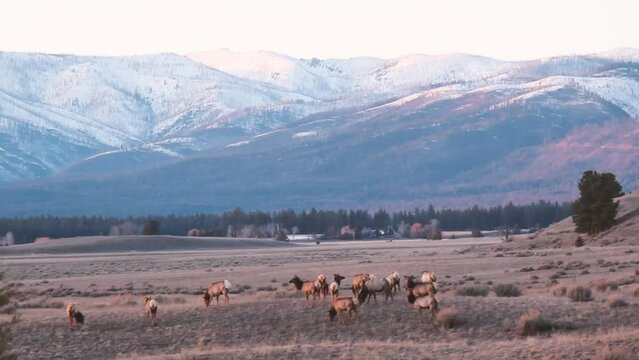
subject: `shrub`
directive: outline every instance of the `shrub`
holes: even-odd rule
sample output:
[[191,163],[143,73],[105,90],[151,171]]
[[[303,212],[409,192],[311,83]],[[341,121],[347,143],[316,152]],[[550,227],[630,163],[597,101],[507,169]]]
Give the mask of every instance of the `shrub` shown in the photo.
[[582,236],[578,236],[575,241],[575,245],[576,247],[580,247],[584,246],[584,242],[582,238],[580,237]]
[[[138,305],[137,301],[134,300],[132,296],[128,295],[122,295],[115,297],[111,302],[111,306],[136,306]],[[156,300],[161,303],[165,301],[160,300],[164,297],[160,295],[155,297]]]
[[461,296],[480,296],[484,297],[488,295],[489,289],[488,287],[478,286],[473,286],[469,287],[466,287],[459,289],[456,290],[456,295]]
[[259,287],[255,290],[258,291],[268,291],[268,292],[272,291],[276,291],[277,289],[274,287],[270,285],[266,286]]
[[574,302],[584,302],[591,301],[592,299],[592,294],[590,289],[585,287],[579,286],[572,288],[568,291],[568,297]]
[[499,284],[494,287],[494,291],[498,297],[517,297],[521,295],[521,291],[520,290],[516,285],[512,284]]
[[436,325],[448,329],[457,327],[463,324],[463,320],[458,310],[453,308],[442,308],[437,314],[434,321]]
[[637,286],[634,291],[633,294],[635,297],[639,297],[639,286]]
[[626,301],[625,302],[619,294],[613,294],[615,295],[610,295],[607,299],[608,304],[611,308],[624,307],[628,305]]
[[552,294],[555,296],[565,296],[568,290],[566,285],[557,285],[552,288]]
[[614,349],[609,346],[605,346],[601,348],[596,352],[595,360],[630,360],[631,358],[629,352],[623,349],[618,348],[614,348]]
[[591,287],[598,291],[603,292],[604,292],[609,289],[614,290],[616,290],[618,286],[617,286],[616,282],[610,280],[600,279],[602,280],[597,280],[590,283]]
[[535,335],[539,333],[550,331],[553,329],[553,324],[549,321],[541,316],[540,311],[535,309],[530,309],[527,313],[521,316],[517,322],[516,326],[516,330],[518,334],[522,336],[526,336]]

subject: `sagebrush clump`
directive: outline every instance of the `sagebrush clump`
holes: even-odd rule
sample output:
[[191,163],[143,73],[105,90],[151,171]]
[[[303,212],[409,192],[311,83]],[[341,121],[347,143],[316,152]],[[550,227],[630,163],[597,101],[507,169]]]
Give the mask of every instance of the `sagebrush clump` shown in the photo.
[[548,320],[542,317],[540,311],[536,309],[530,309],[527,313],[521,316],[517,322],[516,326],[516,330],[519,335],[524,336],[536,335],[537,334],[553,330],[553,324]]
[[516,285],[512,284],[499,284],[494,287],[494,291],[497,296],[502,297],[517,297],[521,295],[521,291]]
[[592,293],[590,289],[585,287],[579,286],[572,288],[568,291],[568,296],[572,301],[577,302],[587,302],[592,300]]
[[628,303],[618,294],[613,294],[608,297],[606,301],[611,308],[624,307],[628,305]]
[[456,295],[461,296],[479,296],[484,297],[488,295],[489,289],[488,287],[478,286],[471,286],[469,287],[464,287],[456,290]]
[[454,328],[460,326],[464,322],[458,310],[454,308],[444,308],[439,310],[436,316],[434,321],[436,325],[447,329]]

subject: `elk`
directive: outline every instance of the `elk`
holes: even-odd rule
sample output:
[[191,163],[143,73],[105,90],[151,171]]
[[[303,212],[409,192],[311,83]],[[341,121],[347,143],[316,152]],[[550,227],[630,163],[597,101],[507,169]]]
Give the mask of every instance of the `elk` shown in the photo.
[[394,271],[393,273],[389,274],[386,278],[390,285],[393,292],[398,291],[400,291],[400,276],[398,272]]
[[68,320],[68,329],[72,329],[74,320],[79,324],[83,324],[84,322],[84,315],[79,311],[74,303],[68,303],[65,308]]
[[365,283],[361,289],[358,296],[358,300],[360,304],[364,302],[367,298],[367,303],[371,303],[370,302],[371,295],[377,304],[376,294],[382,292],[386,295],[385,300],[385,304],[390,296],[393,301],[393,296],[390,284],[386,278],[380,279],[382,280],[377,280],[374,275],[371,275],[369,279]]
[[329,285],[328,289],[329,293],[333,299],[338,297],[339,293],[339,288],[341,285],[341,281],[346,278],[345,277],[338,274],[334,274],[334,281]]
[[348,312],[349,316],[349,321],[352,319],[353,313],[357,314],[357,305],[353,298],[349,297],[343,297],[337,298],[332,299],[331,307],[328,312],[330,321],[333,321],[337,315],[338,318],[337,321],[339,323],[341,317],[337,314]]
[[310,295],[314,296],[312,297],[314,301],[318,295],[319,297],[320,288],[316,285],[318,285],[318,280],[312,281],[304,281],[300,279],[296,274],[289,282],[294,284],[297,289],[298,290],[302,291],[306,298],[307,303]]
[[437,279],[436,273],[427,271],[423,271],[425,272],[422,272],[421,282],[426,283],[436,283]]
[[408,295],[408,302],[413,305],[413,306],[419,313],[420,317],[423,317],[423,312],[422,314],[423,309],[428,308],[431,314],[431,319],[434,319],[438,311],[438,302],[437,298],[433,295],[416,297],[411,291]]
[[223,295],[225,300],[224,304],[228,306],[229,300],[229,291],[232,285],[228,280],[222,280],[216,281],[211,283],[205,293],[203,297],[204,299],[205,307],[208,308],[210,304],[212,297],[216,297],[216,303],[219,304],[219,296]]
[[369,273],[360,273],[353,275],[352,283],[352,287],[351,287],[353,294],[353,295],[357,295],[358,291],[364,286],[365,282],[369,279],[370,275]]
[[315,285],[320,288],[320,295],[321,293],[323,299],[325,299],[328,294],[329,290],[329,286],[327,282],[327,276],[323,274],[319,274],[316,281]]
[[421,296],[434,295],[437,293],[437,288],[436,283],[429,283],[417,282],[414,280],[414,276],[410,275],[405,277],[406,281],[406,289],[410,292],[414,292],[417,297]]
[[410,276],[404,276],[407,280],[406,284],[406,288],[410,294],[412,292],[416,297],[434,295],[437,293],[437,288],[435,283],[428,283],[416,282],[411,274]]
[[150,325],[152,326],[156,326],[157,325],[156,320],[156,316],[158,307],[158,303],[157,302],[153,297],[148,296],[146,297],[145,298],[145,308],[148,320],[150,321]]

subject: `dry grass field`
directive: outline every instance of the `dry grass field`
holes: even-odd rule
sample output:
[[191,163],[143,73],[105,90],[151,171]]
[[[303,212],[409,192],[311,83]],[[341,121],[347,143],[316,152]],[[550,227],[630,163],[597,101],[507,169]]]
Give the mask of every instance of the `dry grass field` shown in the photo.
[[[20,316],[12,346],[21,359],[290,359],[302,358],[373,359],[634,359],[639,352],[639,250],[634,246],[623,246],[510,250],[495,238],[432,241],[408,240],[306,244],[277,247],[224,246],[216,250],[175,250],[150,252],[82,253],[56,251],[0,253],[0,269],[18,292],[15,310]],[[359,305],[357,320],[342,325],[328,320],[329,299],[307,303],[288,281],[296,274],[305,279],[313,279],[318,273],[347,275],[342,285],[342,296],[350,294],[350,276],[361,271],[384,275],[396,270],[402,275],[428,270],[438,272],[440,314],[434,324],[427,312],[422,319],[408,303],[404,289],[393,301]],[[209,281],[226,278],[233,284],[230,306],[203,307],[202,294]],[[85,325],[67,330],[64,303],[75,302],[86,317]],[[144,314],[144,295],[155,295],[159,303],[158,326],[150,328]],[[522,292],[517,297],[496,296],[513,289],[503,284],[512,284]],[[590,301],[575,302],[569,297],[587,299],[590,290]]]

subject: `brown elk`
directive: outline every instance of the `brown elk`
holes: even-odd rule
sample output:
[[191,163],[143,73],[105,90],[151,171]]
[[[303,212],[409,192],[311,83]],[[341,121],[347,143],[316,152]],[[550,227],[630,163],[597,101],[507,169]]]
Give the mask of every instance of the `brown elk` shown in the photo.
[[338,297],[339,295],[339,288],[341,285],[341,281],[346,278],[345,277],[338,274],[334,274],[334,280],[329,286],[329,293],[333,299]]
[[229,300],[229,292],[232,285],[228,280],[222,280],[220,281],[212,282],[209,286],[205,293],[203,297],[204,299],[205,307],[208,308],[210,304],[212,297],[216,297],[216,303],[219,304],[219,296],[223,295],[225,300],[224,304],[228,306]]
[[318,280],[312,281],[304,281],[300,279],[296,274],[289,282],[294,284],[297,289],[298,290],[302,291],[306,298],[307,303],[311,294],[314,301],[319,295],[320,291],[320,287],[317,286]]
[[413,307],[419,312],[420,318],[424,315],[422,314],[423,309],[428,308],[431,314],[431,319],[434,319],[438,311],[438,302],[437,298],[433,295],[416,297],[411,291],[408,296],[408,302],[413,305]]
[[436,283],[437,279],[436,273],[434,272],[433,272],[426,271],[422,272],[421,282],[426,283]]
[[399,292],[400,290],[400,276],[398,272],[394,271],[393,273],[389,274],[386,278],[390,285],[393,292]]
[[315,286],[320,288],[320,293],[322,297],[322,299],[325,299],[328,294],[329,290],[329,284],[327,283],[327,279],[326,275],[322,274],[319,274],[315,283]]
[[360,273],[353,275],[352,283],[352,287],[351,287],[353,294],[353,295],[357,295],[359,291],[364,285],[366,281],[370,278],[370,274],[368,273]]
[[436,283],[429,283],[417,282],[414,280],[414,276],[410,275],[405,277],[406,281],[406,288],[409,292],[414,292],[414,295],[418,297],[422,296],[435,295],[437,292],[437,288]]
[[350,297],[342,297],[340,298],[336,298],[332,299],[331,307],[328,312],[330,321],[333,321],[337,315],[338,318],[337,321],[339,324],[341,316],[338,315],[342,313],[348,312],[349,316],[349,321],[352,319],[353,313],[357,314],[357,305],[354,300]]
[[68,303],[65,308],[68,319],[68,326],[70,330],[73,326],[73,321],[75,320],[78,324],[82,325],[84,322],[84,315],[79,311],[74,303]]
[[158,304],[157,301],[152,297],[149,296],[145,297],[145,310],[151,326],[155,326],[157,325],[156,320],[156,316],[158,308]]

